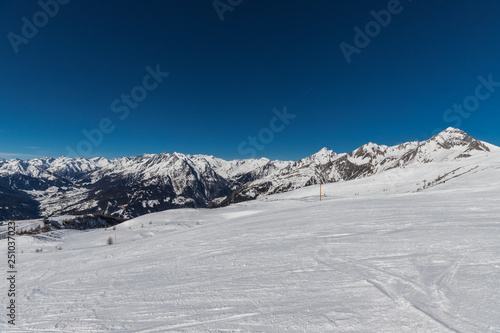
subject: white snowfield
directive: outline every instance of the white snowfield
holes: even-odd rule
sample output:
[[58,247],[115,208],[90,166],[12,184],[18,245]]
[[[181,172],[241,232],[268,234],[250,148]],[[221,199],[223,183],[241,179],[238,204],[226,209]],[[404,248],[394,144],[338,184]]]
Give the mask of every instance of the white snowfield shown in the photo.
[[[16,231],[29,231],[38,227],[44,227],[43,217],[38,219],[24,220],[20,221],[16,221]],[[73,215],[60,215],[62,216],[53,217],[49,220],[56,221],[60,223],[69,220],[79,216]],[[0,227],[0,236],[7,236],[8,232],[8,221],[2,221]]]
[[[394,332],[500,332],[500,153],[491,152],[464,159],[425,164],[383,172],[367,178],[323,185],[324,199],[319,202],[319,185],[219,209],[181,209],[146,215],[123,223],[114,230],[61,231],[37,239],[27,236],[17,237],[17,317],[15,329],[8,323],[6,314],[0,314],[0,331],[6,332]],[[6,281],[3,277],[0,284],[1,306],[6,308]],[[6,241],[1,239],[0,246],[6,272]],[[116,234],[117,245],[106,245],[107,238]]]

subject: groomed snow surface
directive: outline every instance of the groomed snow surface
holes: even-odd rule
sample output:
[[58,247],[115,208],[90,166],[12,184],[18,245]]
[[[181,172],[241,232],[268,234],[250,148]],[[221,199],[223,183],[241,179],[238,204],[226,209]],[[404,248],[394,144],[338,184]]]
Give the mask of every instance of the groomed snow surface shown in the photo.
[[[6,323],[6,314],[0,316],[0,331],[8,332],[380,332],[500,332],[500,160],[497,154],[469,158],[458,167],[455,162],[431,163],[412,168],[394,169],[365,179],[324,185],[325,198],[319,203],[317,186],[302,189],[220,209],[174,210],[139,217],[112,228],[87,231],[59,231],[36,238],[25,236],[17,238],[17,329]],[[4,310],[7,303],[7,279],[1,278],[0,297]],[[6,272],[6,240],[1,240],[0,246]],[[117,245],[106,245],[107,237],[116,235]],[[423,181],[432,182],[442,176],[441,180],[423,189]]]

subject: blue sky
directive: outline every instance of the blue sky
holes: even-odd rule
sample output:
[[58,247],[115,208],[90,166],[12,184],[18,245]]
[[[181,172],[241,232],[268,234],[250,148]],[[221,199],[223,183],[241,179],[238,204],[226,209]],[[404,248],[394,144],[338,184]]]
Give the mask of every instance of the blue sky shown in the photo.
[[[496,0],[466,1],[351,1],[343,3],[325,0],[309,1],[230,1],[237,6],[228,7],[228,0],[219,0],[217,13],[212,1],[119,1],[73,0],[54,8],[54,0],[43,0],[53,17],[45,13],[37,1],[3,0],[0,4],[1,53],[0,72],[0,158],[74,155],[115,157],[175,151],[190,154],[208,154],[228,159],[258,157],[295,160],[310,155],[325,146],[337,152],[348,152],[369,141],[389,145],[414,140],[427,140],[437,130],[451,126],[460,128],[478,139],[500,145],[499,119],[500,101],[500,81],[500,3]],[[366,24],[370,27],[369,45],[355,44],[356,26],[366,35]],[[357,48],[348,62],[340,46],[342,42]],[[25,26],[26,21],[40,24],[36,35]],[[375,20],[372,11],[379,14],[385,26],[369,24]],[[454,109],[454,104],[464,104],[472,111]],[[477,87],[489,80],[489,86]]]

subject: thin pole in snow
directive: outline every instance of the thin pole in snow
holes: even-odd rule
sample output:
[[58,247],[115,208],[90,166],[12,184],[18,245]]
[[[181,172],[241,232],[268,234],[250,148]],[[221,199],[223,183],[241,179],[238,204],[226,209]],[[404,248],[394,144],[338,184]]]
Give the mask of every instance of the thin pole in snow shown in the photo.
[[320,178],[320,202],[322,200],[322,196],[321,195],[322,195],[321,191],[322,179]]

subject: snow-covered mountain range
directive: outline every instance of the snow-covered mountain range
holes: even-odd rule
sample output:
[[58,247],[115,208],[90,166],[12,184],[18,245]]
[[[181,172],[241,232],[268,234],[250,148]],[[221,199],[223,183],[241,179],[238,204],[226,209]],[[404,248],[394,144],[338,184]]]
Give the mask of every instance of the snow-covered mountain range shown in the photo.
[[126,217],[138,216],[146,213],[181,207],[204,207],[215,198],[228,196],[234,190],[245,183],[268,175],[286,166],[292,162],[272,161],[264,158],[256,159],[226,161],[212,156],[198,155],[194,156],[177,153],[168,154],[163,153],[113,159],[99,158],[80,158],[74,159],[65,157],[24,160],[15,159],[7,160],[0,159],[0,219],[14,219],[56,215],[67,213],[89,213],[100,212],[107,215]]
[[350,153],[338,154],[325,148],[314,154],[298,161],[272,161],[265,158],[228,161],[208,155],[186,155],[178,153],[145,154],[140,156],[111,159],[101,158],[45,158],[26,160],[12,159],[8,160],[0,159],[0,220],[11,219],[22,219],[65,214],[80,214],[97,212],[102,214],[129,218],[152,212],[184,207],[215,207],[257,198],[265,195],[287,191],[318,183],[321,179],[325,182],[345,181],[369,176],[394,168],[402,168],[416,164],[463,159],[473,155],[499,152],[500,148],[475,139],[458,129],[449,128],[424,142],[410,142],[391,147],[368,143]]
[[289,165],[273,174],[248,183],[240,187],[224,200],[224,204],[232,203],[255,199],[260,196],[283,192],[315,184],[319,184],[321,179],[325,183],[351,180],[368,176],[395,168],[404,168],[411,165],[462,159],[478,154],[484,154],[500,151],[499,147],[475,139],[460,130],[450,127],[426,141],[420,142],[416,141],[404,143],[390,147],[373,143],[368,143],[349,153],[338,154],[326,148],[322,149],[317,153]]

